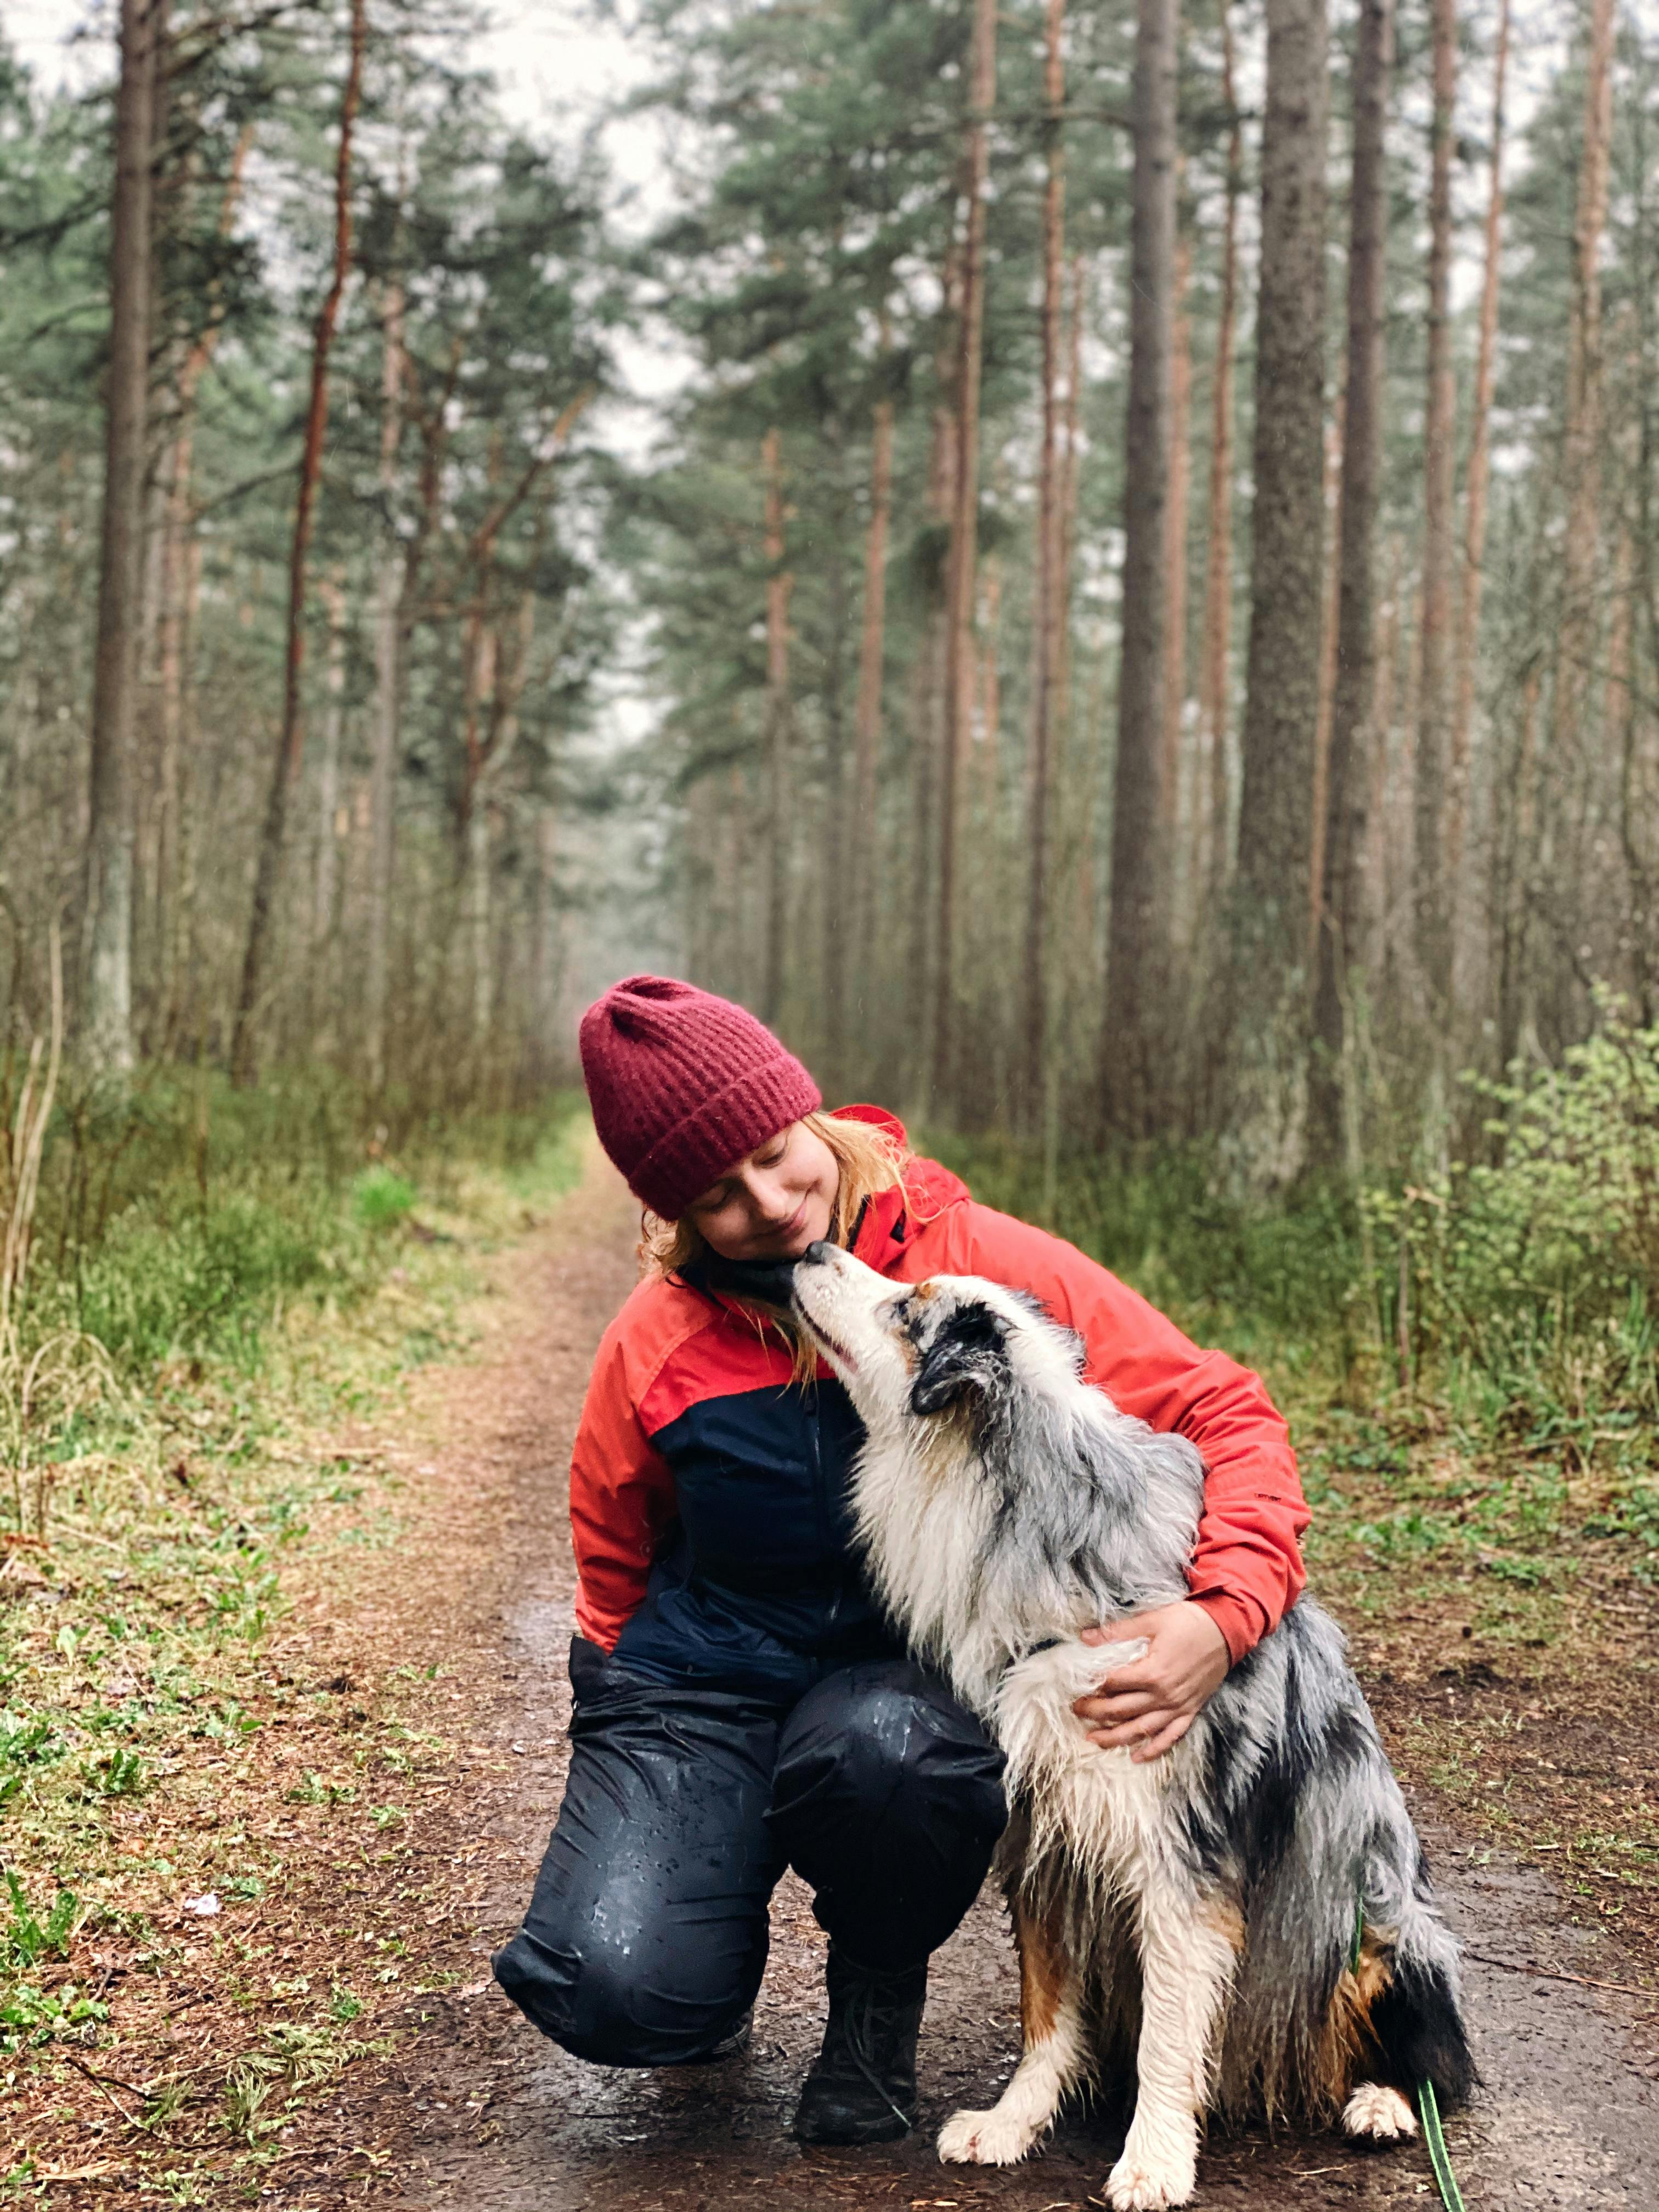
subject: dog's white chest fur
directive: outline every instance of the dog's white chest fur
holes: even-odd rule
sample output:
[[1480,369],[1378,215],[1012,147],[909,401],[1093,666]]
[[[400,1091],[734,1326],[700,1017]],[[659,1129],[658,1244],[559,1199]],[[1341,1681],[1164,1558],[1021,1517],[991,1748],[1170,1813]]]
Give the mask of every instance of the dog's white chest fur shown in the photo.
[[1073,1709],[1075,1701],[1093,1692],[1110,1670],[1145,1656],[1146,1638],[1101,1645],[1066,1641],[1021,1659],[1008,1670],[996,1695],[993,1716],[997,1736],[1007,1757],[1009,1790],[1032,1808],[1034,1850],[1059,1844],[1103,1893],[1139,1890],[1147,1861],[1159,1856],[1170,1790],[1190,1754],[1182,1747],[1158,1760],[1136,1763],[1127,1748],[1105,1748],[1092,1742]]

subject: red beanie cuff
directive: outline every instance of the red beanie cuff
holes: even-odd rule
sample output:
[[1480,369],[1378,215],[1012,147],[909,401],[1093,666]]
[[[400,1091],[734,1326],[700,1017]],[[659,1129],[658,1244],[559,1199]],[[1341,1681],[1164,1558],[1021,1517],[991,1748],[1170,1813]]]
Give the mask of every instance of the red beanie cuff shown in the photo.
[[631,1187],[652,1212],[666,1220],[678,1219],[720,1174],[774,1135],[822,1106],[822,1094],[801,1063],[781,1050],[776,1060],[738,1077],[666,1133],[628,1177]]

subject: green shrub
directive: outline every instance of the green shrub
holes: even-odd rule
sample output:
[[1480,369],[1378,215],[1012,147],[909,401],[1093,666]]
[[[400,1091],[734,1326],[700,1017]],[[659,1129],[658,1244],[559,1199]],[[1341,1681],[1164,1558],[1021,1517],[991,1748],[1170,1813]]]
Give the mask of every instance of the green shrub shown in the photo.
[[353,1203],[356,1221],[371,1231],[395,1227],[410,1213],[417,1198],[414,1185],[404,1176],[386,1165],[377,1164],[358,1176],[353,1186]]
[[1492,1160],[1455,1166],[1441,1177],[1376,1179],[1358,1195],[1342,1181],[1309,1181],[1285,1202],[1255,1208],[1228,1198],[1209,1154],[1194,1146],[1121,1158],[1073,1156],[1052,1165],[1005,1139],[931,1139],[927,1146],[963,1174],[981,1200],[1052,1227],[1126,1278],[1188,1328],[1248,1358],[1267,1357],[1279,1372],[1322,1356],[1343,1377],[1368,1344],[1381,1364],[1380,1382],[1431,1392],[1471,1433],[1512,1437],[1584,1464],[1596,1447],[1632,1465],[1648,1450],[1649,1424],[1659,1414],[1659,1030],[1633,1027],[1608,1000],[1596,1035],[1551,1068],[1506,1085],[1468,1079],[1488,1103]]
[[[391,1237],[423,1195],[435,1205],[459,1195],[463,1169],[477,1163],[504,1170],[511,1183],[558,1188],[574,1174],[576,1097],[561,1093],[538,1110],[464,1117],[374,1109],[361,1091],[328,1071],[277,1071],[255,1090],[240,1091],[212,1073],[155,1070],[124,1085],[98,1084],[61,1104],[52,1125],[43,1167],[24,1331],[27,1342],[70,1331],[102,1346],[127,1380],[146,1381],[159,1364],[179,1358],[228,1359],[247,1370],[258,1364],[264,1332],[285,1302],[324,1294],[343,1304],[365,1293],[390,1265]],[[402,1131],[397,1157],[386,1156],[391,1119]]]
[[1050,1227],[1164,1306],[1213,1325],[1218,1321],[1289,1334],[1321,1334],[1358,1289],[1361,1272],[1357,1212],[1347,1192],[1328,1184],[1310,1188],[1292,1206],[1254,1210],[1223,1195],[1209,1155],[1199,1146],[1148,1152],[1126,1162],[1106,1156],[1071,1156],[1048,1176],[1039,1157],[1005,1139],[930,1139],[925,1146],[963,1176],[980,1200]]

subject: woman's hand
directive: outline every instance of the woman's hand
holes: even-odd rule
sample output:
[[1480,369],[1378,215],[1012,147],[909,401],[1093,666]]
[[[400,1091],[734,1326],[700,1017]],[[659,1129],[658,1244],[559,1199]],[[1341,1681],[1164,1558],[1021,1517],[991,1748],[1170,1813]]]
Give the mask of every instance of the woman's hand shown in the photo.
[[1075,1702],[1073,1710],[1089,1726],[1089,1740],[1104,1747],[1131,1747],[1133,1760],[1140,1764],[1160,1756],[1179,1741],[1229,1671],[1231,1658],[1223,1633],[1203,1607],[1183,1601],[1081,1633],[1084,1643],[1105,1645],[1145,1637],[1150,1647],[1141,1657],[1109,1670],[1097,1692]]

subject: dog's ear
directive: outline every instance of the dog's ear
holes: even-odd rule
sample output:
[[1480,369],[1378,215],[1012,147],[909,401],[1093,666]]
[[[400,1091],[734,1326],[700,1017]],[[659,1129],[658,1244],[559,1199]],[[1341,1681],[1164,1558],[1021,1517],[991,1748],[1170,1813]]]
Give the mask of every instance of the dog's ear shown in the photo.
[[911,1409],[919,1416],[932,1416],[974,1392],[985,1394],[997,1378],[1004,1361],[1004,1326],[988,1304],[977,1301],[962,1306],[947,1316],[924,1356],[911,1390]]

